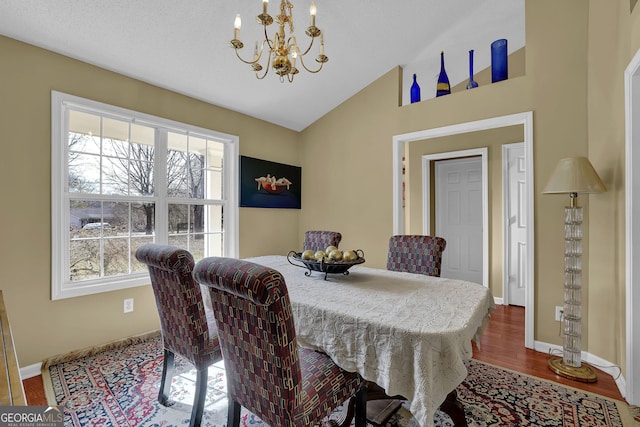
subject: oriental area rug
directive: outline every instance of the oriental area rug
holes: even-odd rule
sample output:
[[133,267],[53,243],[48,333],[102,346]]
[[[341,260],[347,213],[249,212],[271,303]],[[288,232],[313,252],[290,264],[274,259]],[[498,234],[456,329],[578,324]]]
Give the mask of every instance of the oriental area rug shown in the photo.
[[[96,349],[54,358],[44,362],[42,372],[48,404],[63,406],[65,426],[72,427],[86,426],[117,427],[132,426],[175,427],[188,425],[195,388],[195,370],[176,355],[176,371],[172,385],[170,407],[159,405],[157,399],[162,369],[163,350],[160,335],[155,333]],[[472,360],[468,364],[469,375],[457,389],[458,397],[465,409],[465,414],[469,427],[510,426],[531,426],[630,427],[635,425],[626,403],[599,396]],[[208,389],[202,426],[221,427],[226,425],[226,384],[223,362],[210,367]],[[389,421],[386,427],[420,427],[405,405]],[[268,427],[260,419],[243,408],[241,418],[241,427]],[[453,425],[447,414],[437,412],[434,421],[436,427],[449,427]],[[330,417],[340,419],[341,408]]]

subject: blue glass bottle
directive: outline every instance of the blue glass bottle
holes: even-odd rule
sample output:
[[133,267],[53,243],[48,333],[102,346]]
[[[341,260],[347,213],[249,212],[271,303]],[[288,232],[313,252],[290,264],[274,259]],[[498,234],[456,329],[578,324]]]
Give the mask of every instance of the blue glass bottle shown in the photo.
[[412,85],[410,89],[410,95],[411,103],[420,102],[421,98],[420,93],[420,87],[417,82],[416,78],[416,74],[413,74],[413,81]]
[[508,79],[508,62],[507,39],[500,39],[495,41],[491,45],[491,55],[492,77],[492,83]]
[[474,57],[474,50],[470,50],[469,53],[469,81],[466,87],[466,89],[478,88],[478,83],[474,81],[473,77],[474,73],[474,63],[473,65]]
[[440,73],[438,78],[436,96],[437,97],[450,94],[451,93],[449,80],[445,70],[444,61],[444,50],[441,53],[441,68]]

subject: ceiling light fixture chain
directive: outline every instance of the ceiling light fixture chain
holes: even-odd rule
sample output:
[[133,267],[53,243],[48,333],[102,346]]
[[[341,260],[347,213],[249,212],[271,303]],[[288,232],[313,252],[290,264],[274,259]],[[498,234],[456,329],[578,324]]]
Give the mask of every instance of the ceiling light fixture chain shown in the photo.
[[[311,2],[310,13],[310,26],[305,30],[305,34],[311,38],[309,45],[302,54],[294,34],[293,12],[293,4],[288,0],[281,0],[279,15],[274,18],[268,14],[268,0],[263,0],[263,12],[256,17],[259,24],[263,25],[264,31],[264,40],[260,43],[256,41],[253,60],[246,60],[241,57],[238,50],[243,48],[245,44],[238,38],[241,26],[241,19],[239,14],[235,17],[234,28],[234,38],[229,42],[239,60],[249,65],[259,79],[263,79],[268,73],[270,66],[280,76],[281,83],[286,78],[291,83],[300,70],[295,66],[298,59],[303,68],[310,73],[318,73],[329,59],[324,53],[324,40],[322,31],[315,25],[317,9],[315,3]],[[304,62],[303,57],[309,53],[317,37],[320,38],[319,53],[314,60],[320,65],[317,69],[310,69]],[[273,37],[269,37],[267,27],[275,21],[278,25],[278,30],[274,32]],[[265,47],[267,52],[266,67],[260,64]],[[288,26],[289,34],[287,37],[286,26]],[[259,73],[264,69],[263,74]]]

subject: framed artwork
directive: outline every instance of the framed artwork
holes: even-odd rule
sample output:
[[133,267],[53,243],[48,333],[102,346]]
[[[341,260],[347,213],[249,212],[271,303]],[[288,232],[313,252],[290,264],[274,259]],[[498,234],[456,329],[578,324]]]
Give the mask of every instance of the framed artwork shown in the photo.
[[301,209],[301,167],[294,166],[258,159],[244,156],[240,156],[240,207],[280,208]]

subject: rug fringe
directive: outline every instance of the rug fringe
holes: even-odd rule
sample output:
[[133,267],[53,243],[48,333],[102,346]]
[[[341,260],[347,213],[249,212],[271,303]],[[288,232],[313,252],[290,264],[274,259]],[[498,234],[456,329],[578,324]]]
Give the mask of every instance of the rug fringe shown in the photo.
[[71,361],[81,358],[95,355],[107,351],[147,341],[161,335],[160,330],[156,330],[117,340],[95,347],[91,347],[80,350],[73,351],[65,354],[54,356],[44,360],[41,367],[41,371],[47,370],[50,366]]

